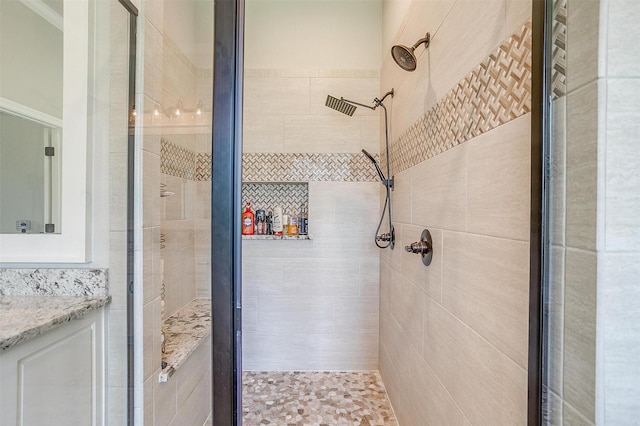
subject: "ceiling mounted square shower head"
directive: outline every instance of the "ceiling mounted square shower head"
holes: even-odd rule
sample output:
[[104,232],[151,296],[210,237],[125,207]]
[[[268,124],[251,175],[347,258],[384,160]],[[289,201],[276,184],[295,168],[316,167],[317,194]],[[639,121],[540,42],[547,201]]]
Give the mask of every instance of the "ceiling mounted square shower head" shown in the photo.
[[326,103],[325,104],[326,106],[349,116],[353,116],[353,115],[357,107],[347,102],[342,99],[338,99],[330,95],[327,95]]

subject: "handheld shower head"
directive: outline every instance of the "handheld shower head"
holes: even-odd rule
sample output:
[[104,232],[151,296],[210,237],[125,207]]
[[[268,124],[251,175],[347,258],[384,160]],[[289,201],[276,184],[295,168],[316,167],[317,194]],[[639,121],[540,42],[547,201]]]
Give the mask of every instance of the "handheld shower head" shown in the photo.
[[369,153],[364,149],[362,149],[362,151],[368,159],[372,162],[383,185],[393,187],[393,180],[388,180],[385,176],[380,167],[376,159]]
[[417,59],[414,52],[416,48],[420,45],[424,43],[426,48],[428,48],[430,43],[430,33],[426,33],[425,37],[419,40],[410,48],[406,46],[402,45],[394,45],[391,50],[392,56],[394,60],[403,70],[412,72],[416,69],[417,63]]

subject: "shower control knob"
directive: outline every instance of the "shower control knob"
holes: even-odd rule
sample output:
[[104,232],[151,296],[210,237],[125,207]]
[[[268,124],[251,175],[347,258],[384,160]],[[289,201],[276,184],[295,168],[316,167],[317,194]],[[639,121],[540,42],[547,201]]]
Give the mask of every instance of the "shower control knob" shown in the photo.
[[433,254],[433,248],[431,234],[426,228],[421,235],[420,241],[411,243],[411,244],[405,247],[405,251],[409,253],[420,254],[422,258],[422,261],[425,266],[429,266],[431,262]]
[[430,245],[428,243],[420,241],[421,242],[415,242],[408,246],[405,246],[405,250],[408,252],[416,254],[421,254],[428,253],[431,249]]

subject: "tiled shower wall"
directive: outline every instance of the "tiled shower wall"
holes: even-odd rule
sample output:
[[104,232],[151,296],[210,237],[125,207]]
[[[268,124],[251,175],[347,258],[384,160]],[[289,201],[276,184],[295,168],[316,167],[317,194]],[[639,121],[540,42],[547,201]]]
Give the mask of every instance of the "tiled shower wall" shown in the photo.
[[243,241],[243,365],[245,370],[352,370],[377,368],[378,322],[378,251],[372,240],[378,220],[379,186],[373,167],[360,151],[363,147],[373,154],[378,153],[380,113],[360,108],[351,118],[324,106],[327,94],[367,103],[380,94],[378,72],[366,70],[297,70],[249,69],[245,75],[245,95],[243,180],[258,182],[309,182],[309,232],[314,239],[307,241]]
[[[381,77],[382,88],[394,84],[397,92],[392,104],[392,142],[390,155],[396,182],[392,196],[397,240],[396,250],[381,252],[380,279],[380,371],[400,425],[477,424],[526,424],[527,383],[530,181],[530,82],[531,60],[530,1],[490,1],[411,2],[394,40],[404,45],[430,30],[432,39],[429,49],[417,48],[418,68],[414,73],[405,73],[387,55],[384,59]],[[404,252],[403,247],[419,239],[422,229],[428,228],[433,236],[434,254],[432,265],[425,267],[417,255]]]
[[640,95],[640,54],[631,41],[638,33],[637,23],[640,18],[640,4],[634,1],[558,1],[554,3],[554,74],[552,178],[551,278],[549,307],[550,329],[548,419],[551,424],[631,424],[637,421],[640,410],[640,401],[632,390],[640,387],[640,368],[638,364],[640,341],[640,293],[637,285],[640,280],[640,220],[637,212],[640,208],[638,169],[640,154],[637,141],[640,119],[637,100]]
[[[140,146],[142,181],[142,276],[142,287],[138,293],[140,306],[135,314],[143,320],[136,332],[142,340],[136,343],[141,352],[136,356],[143,383],[135,383],[140,392],[136,394],[136,424],[154,425],[203,424],[210,411],[210,362],[189,361],[166,383],[157,382],[161,364],[160,332],[161,260],[165,260],[166,317],[197,296],[206,296],[207,285],[198,286],[198,282],[209,282],[209,204],[210,194],[209,183],[197,181],[197,163],[185,164],[185,158],[197,161],[198,153],[210,154],[210,128],[185,116],[180,120],[170,120],[165,112],[180,99],[185,108],[194,108],[199,98],[210,106],[211,96],[210,70],[197,69],[165,30],[165,11],[167,7],[189,7],[190,2],[166,2],[162,0],[144,0],[141,5],[142,14],[139,19],[140,41],[143,53],[142,86],[137,88],[142,99],[142,136]],[[166,184],[165,190],[175,194],[170,197],[160,198],[161,184]]]

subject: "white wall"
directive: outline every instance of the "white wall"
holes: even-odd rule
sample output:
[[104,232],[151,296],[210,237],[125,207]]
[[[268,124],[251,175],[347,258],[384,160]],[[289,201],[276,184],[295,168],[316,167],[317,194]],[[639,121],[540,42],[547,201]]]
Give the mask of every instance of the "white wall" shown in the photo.
[[250,0],[246,5],[245,38],[245,68],[256,68],[281,69],[379,69],[380,64],[381,22],[381,4],[379,0],[345,1],[272,1]]

